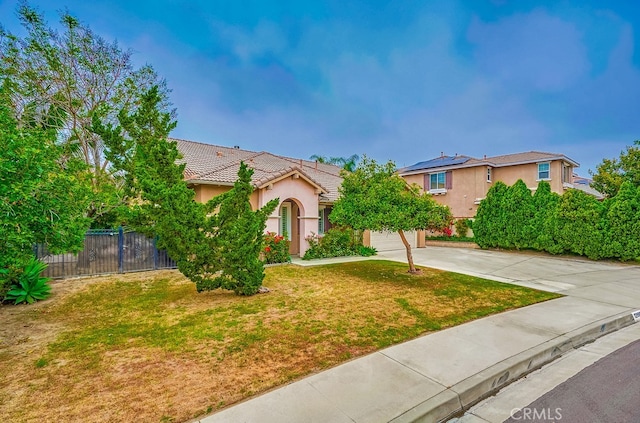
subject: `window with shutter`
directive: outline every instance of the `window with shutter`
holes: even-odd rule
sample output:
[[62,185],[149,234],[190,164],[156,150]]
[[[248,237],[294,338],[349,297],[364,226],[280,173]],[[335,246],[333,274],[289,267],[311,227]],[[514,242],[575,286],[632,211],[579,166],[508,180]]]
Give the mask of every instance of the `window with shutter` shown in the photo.
[[324,226],[325,220],[325,210],[323,209],[319,209],[318,213],[319,217],[318,228],[318,234],[324,234],[325,230],[325,224]]
[[451,182],[451,172],[439,172],[435,173],[429,174],[429,186],[428,191],[433,194],[441,194],[446,193],[446,189],[450,189]]

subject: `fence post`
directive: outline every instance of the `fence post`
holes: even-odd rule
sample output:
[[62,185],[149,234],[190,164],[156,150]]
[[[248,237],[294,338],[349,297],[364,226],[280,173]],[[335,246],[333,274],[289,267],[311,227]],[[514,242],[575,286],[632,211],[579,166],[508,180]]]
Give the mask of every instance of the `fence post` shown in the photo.
[[159,256],[157,246],[157,236],[154,236],[153,240],[153,244],[154,264],[154,270],[157,270],[158,268],[159,262],[158,264],[159,258]]
[[118,271],[119,273],[123,273],[124,250],[124,238],[123,227],[119,225],[118,232]]

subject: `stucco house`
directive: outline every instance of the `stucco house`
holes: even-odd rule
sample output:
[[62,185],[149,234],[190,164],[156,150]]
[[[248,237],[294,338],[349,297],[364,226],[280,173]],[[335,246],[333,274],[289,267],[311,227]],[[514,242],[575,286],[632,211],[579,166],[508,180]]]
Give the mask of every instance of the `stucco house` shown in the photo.
[[562,154],[531,151],[527,152],[489,157],[479,159],[463,155],[449,156],[444,155],[400,169],[398,173],[410,183],[415,183],[433,195],[435,200],[442,204],[449,206],[454,218],[471,218],[475,216],[479,203],[486,195],[490,187],[497,181],[501,181],[508,185],[515,183],[518,179],[522,179],[531,190],[535,191],[540,180],[550,182],[552,191],[561,194],[567,189],[574,188],[573,170],[579,166],[577,162]]
[[333,165],[280,156],[269,153],[244,150],[237,147],[226,147],[177,139],[171,139],[176,142],[185,164],[185,181],[195,192],[195,201],[206,202],[215,196],[231,189],[237,178],[237,174],[241,161],[254,170],[252,181],[255,189],[250,200],[253,209],[256,210],[275,198],[279,198],[280,204],[266,222],[266,230],[287,236],[290,241],[290,254],[303,255],[308,248],[306,237],[316,234],[321,234],[330,228],[328,216],[333,204],[338,199],[338,188],[341,184],[340,168]]

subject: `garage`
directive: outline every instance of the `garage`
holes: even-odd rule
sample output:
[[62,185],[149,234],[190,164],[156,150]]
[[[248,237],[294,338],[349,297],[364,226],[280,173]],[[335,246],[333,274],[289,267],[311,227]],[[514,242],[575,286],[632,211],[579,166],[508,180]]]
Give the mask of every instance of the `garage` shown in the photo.
[[[372,232],[370,234],[370,245],[378,251],[385,251],[405,249],[399,234],[396,232]],[[405,235],[412,248],[416,248],[417,232],[413,231],[406,231]]]

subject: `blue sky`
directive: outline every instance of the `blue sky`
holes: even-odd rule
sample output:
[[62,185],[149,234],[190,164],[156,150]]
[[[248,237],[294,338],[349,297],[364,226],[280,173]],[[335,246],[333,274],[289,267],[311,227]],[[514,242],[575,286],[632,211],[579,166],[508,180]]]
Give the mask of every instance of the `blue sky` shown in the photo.
[[[57,24],[58,11],[66,8],[101,36],[133,50],[136,64],[149,63],[167,80],[178,115],[178,126],[172,135],[180,138],[305,158],[315,154],[334,156],[367,155],[381,161],[394,160],[399,167],[441,155],[458,153],[479,157],[534,150],[563,153],[582,164],[579,173],[586,176],[605,157],[615,157],[640,134],[640,1],[510,1],[506,0],[380,1],[274,1],[68,0],[30,1],[45,14],[51,24]],[[21,33],[15,15],[16,0],[0,0],[0,23],[10,31]]]

